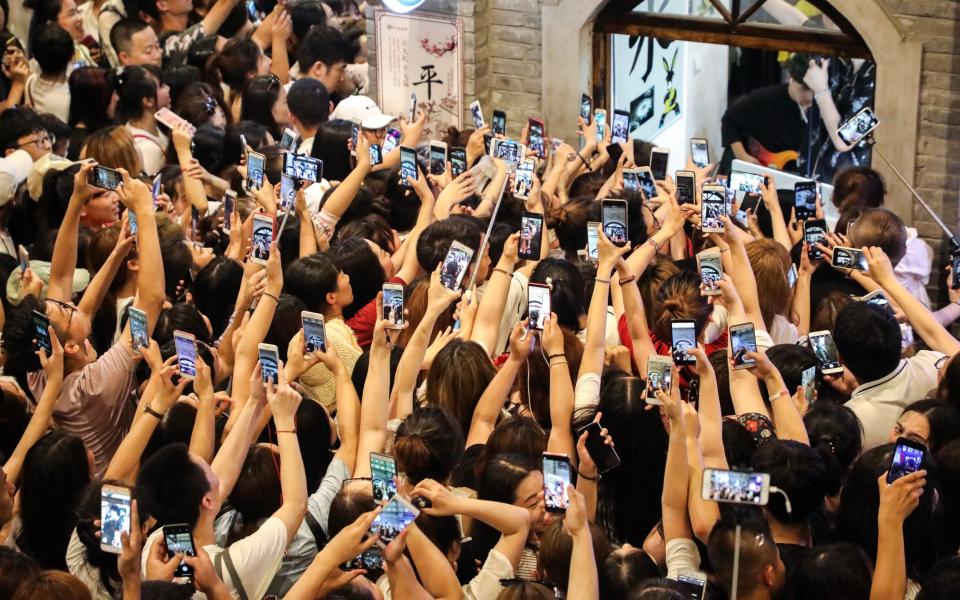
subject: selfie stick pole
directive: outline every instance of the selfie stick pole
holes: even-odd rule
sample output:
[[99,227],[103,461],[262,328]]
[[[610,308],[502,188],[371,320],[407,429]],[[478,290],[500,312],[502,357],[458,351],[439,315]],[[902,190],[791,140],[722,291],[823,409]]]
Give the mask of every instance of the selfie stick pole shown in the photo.
[[868,143],[910,192],[913,196],[946,234],[951,248],[951,254],[956,255],[960,254],[960,242],[946,224],[942,220],[923,199],[917,191],[905,178],[901,173],[882,152],[877,145],[874,138],[871,135],[868,139]]
[[493,209],[485,235],[481,241],[481,245],[476,255],[476,260],[469,284],[466,293],[469,293],[475,284],[479,269],[479,265],[482,260],[485,250],[488,244],[492,229],[495,223],[498,212],[502,202],[503,196],[513,170],[513,164],[508,162],[506,165],[506,174],[496,203]]
[[739,566],[741,537],[741,525],[738,517],[735,530],[735,543],[733,563],[733,570],[731,584],[731,591],[730,600],[737,600]]

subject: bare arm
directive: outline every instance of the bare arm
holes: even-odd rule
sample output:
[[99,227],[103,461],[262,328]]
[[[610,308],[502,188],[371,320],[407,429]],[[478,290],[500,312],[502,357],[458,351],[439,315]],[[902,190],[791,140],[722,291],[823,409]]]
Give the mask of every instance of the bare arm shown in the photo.
[[552,426],[549,434],[547,448],[549,452],[564,454],[574,461],[578,460],[571,426],[574,409],[574,389],[564,349],[563,333],[555,313],[551,313],[541,334],[541,345],[547,356],[550,376],[549,407]]
[[[188,131],[181,126],[174,128],[171,134],[178,161],[183,172],[183,179],[184,193],[191,206],[195,207],[201,215],[206,214],[208,206],[207,196],[201,179],[190,174],[193,157],[191,148],[192,136]],[[216,5],[208,12],[207,19],[221,5],[227,3],[232,6],[238,0],[218,0]]]
[[927,470],[920,470],[902,477],[890,484],[886,482],[887,473],[883,473],[877,480],[880,491],[880,503],[878,513],[878,532],[877,555],[870,596],[871,600],[880,600],[903,597],[906,592],[907,578],[903,525],[904,521],[919,504],[919,498],[924,492]]
[[573,545],[571,557],[567,593],[567,600],[596,600],[599,596],[599,587],[597,569],[593,549],[592,539],[587,524],[583,496],[571,486],[567,487],[570,500],[570,504],[564,520],[564,528],[573,540]]
[[[160,246],[159,235],[154,212],[152,194],[149,188],[141,181],[132,178],[124,171],[124,185],[117,190],[121,200],[136,216],[138,224],[137,242],[139,267],[144,276],[138,278],[136,298],[133,305],[145,312],[147,317],[148,333],[152,334],[166,298],[164,286],[164,270]],[[120,337],[120,343],[131,344],[129,319]]]
[[529,355],[532,341],[531,337],[523,337],[524,329],[522,324],[516,324],[510,338],[510,355],[483,392],[475,407],[465,446],[469,447],[476,444],[484,444],[494,429],[505,401],[509,395],[519,370]]
[[193,388],[198,398],[198,407],[190,440],[189,451],[193,454],[199,456],[209,463],[213,460],[216,447],[216,429],[215,424],[217,403],[213,390],[213,383],[211,379],[211,370],[198,355],[196,363],[197,375],[194,381]]
[[72,282],[77,260],[79,218],[81,209],[85,203],[97,190],[87,182],[94,165],[90,163],[83,163],[74,177],[74,189],[58,231],[51,260],[47,297],[68,303],[72,296]]
[[[360,415],[360,428],[357,457],[366,457],[372,452],[382,452],[387,440],[387,425],[389,410],[389,370],[390,350],[382,310],[382,297],[377,298],[377,319],[371,344],[368,371],[364,387]],[[356,463],[354,477],[360,478],[371,476],[369,460],[358,459]]]
[[662,402],[670,423],[670,432],[662,497],[662,510],[664,542],[668,542],[673,539],[692,539],[693,535],[691,530],[687,512],[688,476],[687,443],[686,426],[683,411],[683,405],[680,399],[679,386],[672,386],[670,396],[661,391],[657,391],[657,398]]
[[356,152],[357,156],[356,166],[350,173],[331,193],[322,207],[323,211],[338,219],[343,215],[355,198],[364,180],[370,172],[370,166],[369,145],[364,136],[359,136]]
[[478,343],[490,354],[500,352],[500,348],[494,348],[499,334],[499,327],[512,283],[512,274],[516,266],[519,240],[519,232],[510,235],[504,243],[502,254],[496,266],[492,271],[479,305],[472,334],[472,340]]
[[779,439],[796,441],[809,445],[809,438],[801,414],[793,400],[793,390],[787,389],[779,370],[771,363],[762,349],[758,349],[757,353],[747,353],[747,358],[756,360],[756,366],[752,369],[757,377],[763,380],[769,395],[777,435]]
[[281,520],[286,527],[288,542],[294,538],[307,510],[307,488],[306,477],[296,430],[296,412],[302,398],[300,394],[287,384],[281,364],[278,370],[278,385],[267,382],[267,396],[273,418],[276,425],[280,459],[281,506],[272,516]]
[[120,267],[126,259],[133,244],[133,238],[129,236],[129,231],[127,227],[127,219],[123,219],[116,246],[96,273],[85,291],[78,306],[81,312],[88,315],[96,314],[114,279]]
[[419,574],[424,588],[435,598],[447,600],[459,599],[463,596],[457,576],[450,563],[435,544],[414,524],[410,526],[407,541],[408,549]]
[[605,332],[609,289],[615,267],[622,257],[631,248],[629,242],[622,247],[614,246],[602,231],[602,227],[598,227],[598,251],[599,259],[594,287],[588,311],[587,322],[587,337],[582,356],[578,378],[589,373],[601,374],[604,366]]
[[211,7],[202,21],[203,30],[206,35],[212,35],[216,33],[222,25],[239,1],[240,0],[217,0],[215,4]]
[[765,182],[761,185],[763,202],[771,217],[771,221],[774,240],[784,246],[788,252],[792,249],[793,244],[789,235],[786,224],[786,220],[779,202],[777,191],[775,183],[771,180],[769,183]]
[[[622,295],[624,304],[624,310],[633,347],[633,358],[639,368],[644,369],[650,356],[657,355],[649,331],[644,307],[637,283],[634,281],[621,286]],[[624,265],[618,272],[622,278],[630,277],[629,265]]]

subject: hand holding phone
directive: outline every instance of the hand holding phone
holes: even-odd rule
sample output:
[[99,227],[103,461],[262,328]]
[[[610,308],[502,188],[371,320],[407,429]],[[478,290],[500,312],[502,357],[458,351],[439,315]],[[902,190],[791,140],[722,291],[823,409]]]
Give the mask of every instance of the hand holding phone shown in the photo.
[[543,460],[544,495],[545,509],[549,512],[565,512],[569,504],[569,499],[567,488],[572,482],[571,466],[568,457],[564,454],[557,454],[544,452],[542,456]]
[[747,358],[746,355],[750,353],[757,353],[758,348],[756,341],[754,324],[749,322],[730,326],[729,331],[731,348],[731,352],[735,369],[747,369],[756,366],[756,360]]

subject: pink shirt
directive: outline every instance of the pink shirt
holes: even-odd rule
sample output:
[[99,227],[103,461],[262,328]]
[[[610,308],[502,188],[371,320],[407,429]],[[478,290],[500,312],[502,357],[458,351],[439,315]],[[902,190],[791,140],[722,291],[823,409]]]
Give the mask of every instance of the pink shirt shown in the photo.
[[[61,428],[81,438],[85,445],[95,456],[95,471],[100,474],[104,471],[130,427],[136,410],[136,402],[130,397],[135,385],[133,354],[126,344],[117,343],[95,361],[65,376],[63,386],[54,408],[53,418]],[[39,398],[46,384],[46,375],[42,370],[28,374],[28,385],[35,398]]]

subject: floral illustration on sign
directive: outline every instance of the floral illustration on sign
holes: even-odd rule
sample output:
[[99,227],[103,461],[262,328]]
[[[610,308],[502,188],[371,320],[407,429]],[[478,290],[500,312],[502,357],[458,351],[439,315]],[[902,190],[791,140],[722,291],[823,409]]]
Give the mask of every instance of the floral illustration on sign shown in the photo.
[[456,35],[451,35],[450,37],[442,41],[438,44],[433,44],[428,37],[420,38],[420,44],[424,51],[431,55],[441,57],[446,54],[453,51],[457,46]]

